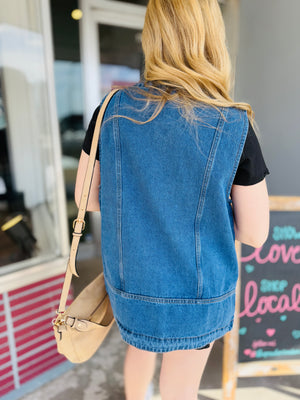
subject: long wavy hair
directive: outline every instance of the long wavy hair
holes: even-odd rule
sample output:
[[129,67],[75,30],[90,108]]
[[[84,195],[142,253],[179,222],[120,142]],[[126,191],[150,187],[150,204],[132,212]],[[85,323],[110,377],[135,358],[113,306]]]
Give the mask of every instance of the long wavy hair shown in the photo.
[[249,119],[253,122],[254,114],[250,105],[246,103],[238,103],[233,101],[229,95],[232,82],[230,57],[226,45],[225,27],[220,8],[217,0],[149,0],[147,8],[142,36],[142,46],[145,58],[144,78],[146,86],[155,87],[155,91],[144,91],[148,101],[157,101],[157,106],[155,112],[147,122],[155,118],[159,113],[166,102],[170,100],[179,104],[181,109],[185,110],[185,114],[190,116],[195,105],[200,102],[213,106],[220,111],[220,107],[236,107],[247,111]]

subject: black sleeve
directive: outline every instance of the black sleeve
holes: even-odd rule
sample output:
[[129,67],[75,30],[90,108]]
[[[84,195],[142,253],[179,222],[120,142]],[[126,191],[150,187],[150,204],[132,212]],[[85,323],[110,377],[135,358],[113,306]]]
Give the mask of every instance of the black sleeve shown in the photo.
[[244,147],[238,168],[234,179],[233,184],[246,186],[255,184],[263,180],[266,175],[270,174],[270,173],[265,163],[259,142],[251,124],[249,122],[249,127]]
[[[85,138],[83,143],[82,148],[85,153],[89,155],[90,153],[91,146],[93,135],[94,130],[96,123],[97,117],[100,109],[100,105],[99,105],[94,112],[91,120],[87,129]],[[96,154],[96,158],[99,162],[99,151],[98,150]]]

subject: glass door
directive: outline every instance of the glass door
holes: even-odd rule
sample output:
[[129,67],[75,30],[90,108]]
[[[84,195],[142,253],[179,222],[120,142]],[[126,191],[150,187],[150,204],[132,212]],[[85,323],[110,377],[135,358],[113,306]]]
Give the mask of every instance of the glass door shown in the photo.
[[143,67],[143,59],[141,45],[141,29],[127,28],[119,26],[113,26],[105,24],[99,24],[98,27],[99,47],[100,59],[100,89],[101,97],[115,86],[125,86],[129,84],[133,84],[139,81]]

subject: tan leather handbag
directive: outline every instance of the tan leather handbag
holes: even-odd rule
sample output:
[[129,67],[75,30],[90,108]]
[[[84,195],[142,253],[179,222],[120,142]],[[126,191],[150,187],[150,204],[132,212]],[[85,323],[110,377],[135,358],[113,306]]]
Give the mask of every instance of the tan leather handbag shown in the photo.
[[78,215],[73,224],[74,229],[72,243],[59,305],[57,312],[57,316],[53,321],[53,326],[58,352],[64,355],[67,359],[73,363],[81,363],[86,361],[96,352],[111,328],[114,322],[114,318],[109,299],[105,286],[103,272],[88,285],[84,288],[68,308],[65,309],[71,282],[72,275],[79,276],[76,270],[75,262],[79,243],[85,224],[84,220],[96,157],[101,125],[105,110],[110,100],[117,90],[113,90],[106,98],[99,112],[97,119],[92,142],[88,165],[79,206]]

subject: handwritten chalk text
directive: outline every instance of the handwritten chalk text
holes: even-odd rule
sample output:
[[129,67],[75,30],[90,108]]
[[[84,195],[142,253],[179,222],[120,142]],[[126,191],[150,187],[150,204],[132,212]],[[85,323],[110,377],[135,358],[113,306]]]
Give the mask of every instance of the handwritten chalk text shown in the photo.
[[275,295],[266,296],[262,296],[258,298],[258,289],[256,281],[249,281],[246,285],[244,295],[244,310],[241,311],[240,316],[254,317],[258,315],[263,315],[267,313],[281,313],[293,311],[300,312],[300,283],[296,283],[292,289],[291,296],[290,298],[287,294],[283,294],[279,297]]
[[300,238],[300,232],[297,232],[296,228],[292,226],[282,226],[284,227],[275,226],[273,229],[273,238],[275,241],[282,240],[299,240]]
[[252,343],[252,348],[255,349],[263,347],[276,347],[277,345],[277,344],[276,340],[271,341],[255,340]]
[[[255,249],[250,255],[245,257],[241,257],[241,262],[248,262],[254,259],[257,263],[262,264],[271,263],[275,264],[281,259],[285,265],[290,261],[294,264],[300,264],[300,245],[294,246],[290,246],[287,250],[285,244],[277,245],[279,244],[275,244],[271,246],[271,247],[266,257],[262,258],[261,254],[260,254],[263,247]],[[296,257],[297,254],[299,254],[299,258]]]
[[290,349],[280,349],[268,350],[266,351],[262,349],[258,349],[256,352],[256,358],[263,358],[283,356],[291,356],[300,355],[300,349],[297,349],[294,348]]
[[288,282],[285,280],[272,280],[262,279],[260,282],[260,288],[261,292],[265,293],[266,292],[283,292],[288,285]]

